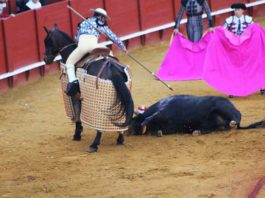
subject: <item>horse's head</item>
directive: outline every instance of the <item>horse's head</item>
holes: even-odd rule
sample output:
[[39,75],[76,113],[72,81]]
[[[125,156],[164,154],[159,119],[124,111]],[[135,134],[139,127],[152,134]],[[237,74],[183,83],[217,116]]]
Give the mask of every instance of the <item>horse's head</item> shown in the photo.
[[51,64],[56,56],[58,55],[60,49],[56,42],[55,33],[55,29],[56,31],[57,27],[52,28],[54,29],[48,30],[45,26],[44,29],[45,30],[47,34],[44,41],[45,45],[45,49],[44,60],[45,64]]
[[[47,34],[44,41],[45,45],[45,49],[44,60],[46,64],[51,64],[56,56],[67,46],[70,44],[71,44],[75,43],[70,36],[60,30],[59,29],[57,25],[55,24],[53,29],[49,30],[45,27],[44,28]],[[72,51],[74,49],[74,45],[73,47]]]

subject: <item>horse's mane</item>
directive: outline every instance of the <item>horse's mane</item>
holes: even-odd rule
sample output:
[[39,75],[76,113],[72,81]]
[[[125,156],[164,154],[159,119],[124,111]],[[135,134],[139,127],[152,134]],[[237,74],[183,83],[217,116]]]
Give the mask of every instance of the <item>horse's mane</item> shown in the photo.
[[75,41],[66,33],[57,28],[53,28],[49,33],[48,39],[51,35],[56,34],[60,34],[59,38],[63,38],[67,40],[69,42],[74,43]]

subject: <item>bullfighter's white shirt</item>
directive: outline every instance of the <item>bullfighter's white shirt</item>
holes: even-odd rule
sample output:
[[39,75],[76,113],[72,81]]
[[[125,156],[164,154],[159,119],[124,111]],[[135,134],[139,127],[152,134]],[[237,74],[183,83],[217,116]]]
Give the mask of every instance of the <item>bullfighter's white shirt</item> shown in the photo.
[[230,30],[234,33],[238,35],[242,34],[244,31],[248,26],[248,25],[253,23],[253,18],[247,15],[242,15],[239,19],[237,16],[233,16],[229,17],[225,20],[225,24],[224,26],[225,28]]

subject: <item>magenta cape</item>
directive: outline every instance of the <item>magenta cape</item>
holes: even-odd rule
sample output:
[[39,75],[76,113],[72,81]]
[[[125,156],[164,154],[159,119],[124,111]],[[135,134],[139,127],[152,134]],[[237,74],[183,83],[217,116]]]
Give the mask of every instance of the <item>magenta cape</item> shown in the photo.
[[201,79],[203,70],[204,59],[209,41],[211,37],[211,34],[206,34],[199,42],[195,43],[190,41],[181,34],[177,34],[174,38],[171,44],[161,65],[157,75],[161,80],[167,80],[171,81],[178,80],[190,80]]
[[[186,80],[203,79],[211,86],[217,90],[228,95],[245,96],[252,94],[265,86],[265,31],[259,24],[251,24],[241,36],[237,36],[221,27],[216,28],[215,33],[208,33],[197,43],[192,43],[180,35],[175,36],[173,41],[159,70],[157,76],[163,80]],[[183,59],[188,59],[188,61]]]

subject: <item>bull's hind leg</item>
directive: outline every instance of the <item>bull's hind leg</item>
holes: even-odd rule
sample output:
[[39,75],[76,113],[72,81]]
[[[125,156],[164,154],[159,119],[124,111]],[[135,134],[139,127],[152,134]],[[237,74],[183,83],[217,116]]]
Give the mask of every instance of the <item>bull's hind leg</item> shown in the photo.
[[83,127],[80,119],[81,109],[81,105],[80,94],[79,93],[75,95],[77,96],[72,97],[72,102],[75,115],[75,122],[76,120],[75,127],[75,131],[73,136],[73,140],[76,141],[80,141],[81,139],[81,134],[83,130]]
[[241,114],[230,102],[226,101],[221,101],[217,106],[216,111],[226,122],[227,127],[230,128],[237,128],[235,127],[239,126],[241,119]]
[[90,146],[88,150],[89,153],[97,152],[98,151],[98,147],[100,144],[102,133],[101,131],[97,131],[96,136],[93,142]]
[[231,120],[229,123],[230,128],[236,128],[238,124],[235,120]]
[[122,132],[118,132],[117,145],[124,145],[124,133]]

